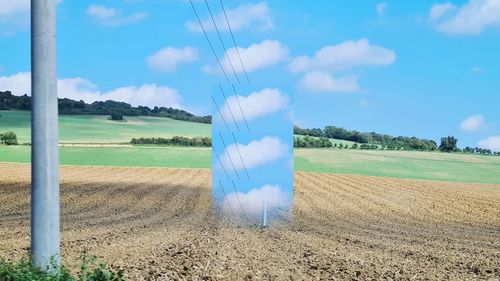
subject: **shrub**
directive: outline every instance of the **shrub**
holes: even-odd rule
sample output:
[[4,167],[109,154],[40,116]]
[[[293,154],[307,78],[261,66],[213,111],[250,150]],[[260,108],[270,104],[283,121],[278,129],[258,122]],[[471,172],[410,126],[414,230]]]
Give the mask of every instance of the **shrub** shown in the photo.
[[124,272],[122,269],[114,270],[104,263],[100,262],[99,263],[95,257],[89,257],[85,252],[81,257],[82,263],[79,271],[76,276],[72,275],[66,267],[49,265],[50,270],[42,271],[31,263],[28,258],[23,258],[19,261],[9,262],[0,259],[0,280],[31,281],[120,281],[125,280],[124,276]]
[[123,120],[123,115],[119,113],[112,113],[110,117],[112,121],[113,120],[115,121],[119,121]]
[[17,139],[17,135],[13,132],[10,131],[2,134],[0,134],[0,143],[3,143],[7,145],[17,145],[18,143]]
[[207,147],[211,147],[212,143],[211,138],[206,137],[202,138],[189,138],[177,136],[173,136],[175,137],[169,139],[167,138],[132,138],[130,143],[136,145],[169,145],[184,146]]

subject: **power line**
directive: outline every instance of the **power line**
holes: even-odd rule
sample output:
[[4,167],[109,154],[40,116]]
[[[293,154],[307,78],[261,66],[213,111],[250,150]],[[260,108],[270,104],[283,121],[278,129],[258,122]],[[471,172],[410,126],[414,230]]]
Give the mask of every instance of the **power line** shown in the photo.
[[237,148],[237,150],[239,154],[240,159],[242,163],[246,174],[248,179],[250,179],[245,163],[242,157],[242,155],[239,149],[239,145],[238,142],[237,142],[233,132],[231,132],[233,139]]
[[231,26],[229,22],[225,8],[222,0],[220,0],[221,5],[226,21],[229,30],[231,35],[232,40],[234,44],[236,50],[242,67],[246,78],[248,83],[249,81],[250,83],[248,75],[242,60],[238,47],[236,43],[234,35],[232,31]]
[[231,109],[231,107],[228,102],[222,87],[220,83],[219,82],[219,87],[227,105],[231,115],[234,123],[238,130],[239,132],[240,130],[240,129],[236,121],[233,113]]
[[241,113],[245,123],[248,130],[249,131],[250,131],[246,118],[242,109],[241,104],[240,102],[234,86],[235,85],[231,83],[232,88],[238,103]]
[[231,179],[228,174],[226,169],[221,160],[214,146],[212,147],[217,158],[222,168],[228,179]]
[[[229,159],[234,171],[238,178],[239,180],[240,178],[240,177],[235,167],[234,163],[230,154],[231,153],[226,154],[228,155]],[[227,151],[227,147],[222,136],[221,132],[219,130],[219,135],[222,142],[224,146],[225,150],[226,151]]]
[[230,82],[230,81],[224,69],[223,68],[221,63],[214,49],[212,44],[209,39],[204,27],[197,12],[193,3],[192,0],[189,0],[193,10],[196,16],[201,27],[205,37],[212,51],[212,52],[216,59],[220,68],[224,75],[229,84]]
[[232,216],[233,217],[234,217],[234,213],[231,206],[229,201],[227,200],[227,196],[224,190],[221,180],[219,180],[219,183],[225,199],[224,200],[226,201]]
[[245,212],[243,206],[241,202],[235,185],[233,180],[231,180],[232,185],[236,195],[238,201],[243,215],[248,222],[250,222],[250,221]]
[[215,21],[209,5],[207,0],[205,0],[205,3],[209,12],[211,18],[218,36],[221,44],[224,50],[229,63],[232,69],[238,83],[241,83],[238,76],[236,72],[233,64],[228,54],[227,49],[221,36],[219,30]]
[[213,96],[211,96],[213,102],[216,107],[219,114],[225,125],[228,130],[229,131],[230,131],[229,127],[224,118],[215,100]]

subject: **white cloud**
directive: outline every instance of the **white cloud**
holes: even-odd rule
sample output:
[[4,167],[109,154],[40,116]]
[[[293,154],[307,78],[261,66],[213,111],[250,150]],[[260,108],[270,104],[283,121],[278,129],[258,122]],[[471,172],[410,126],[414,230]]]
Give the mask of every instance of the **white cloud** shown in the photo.
[[[60,79],[57,81],[58,87],[58,98],[68,98],[76,100],[83,100],[88,103],[99,101],[111,100],[127,102],[135,106],[141,105],[150,107],[157,106],[161,106],[177,108],[182,108],[181,103],[181,98],[176,89],[164,86],[158,86],[154,84],[146,84],[138,87],[132,86],[118,88],[114,90],[103,92],[99,91],[97,86],[92,83],[88,80],[83,78],[71,78],[67,79]],[[10,76],[0,77],[0,90],[9,90],[16,95],[31,94],[31,75],[28,71]]]
[[[238,122],[246,120],[250,121],[263,116],[274,113],[287,108],[289,101],[287,96],[277,89],[266,88],[258,92],[253,92],[247,96],[229,96],[221,109],[222,115],[227,122],[231,122],[234,115],[234,121]],[[241,112],[241,111],[243,111],[244,117]]]
[[496,135],[498,136],[492,136],[480,141],[479,140],[478,146],[481,148],[485,149],[489,149],[495,152],[500,152],[500,135]]
[[387,7],[387,3],[383,2],[384,3],[378,3],[376,6],[376,11],[378,16],[383,16],[385,13]]
[[461,131],[471,133],[476,131],[483,127],[485,125],[485,121],[483,115],[472,115],[474,116],[470,116],[463,120],[460,124],[460,129]]
[[337,78],[333,78],[331,74],[320,72],[312,72],[306,74],[299,84],[302,88],[312,92],[345,92],[343,93],[352,92],[357,92],[361,90],[358,84],[358,76],[346,76]]
[[475,35],[480,34],[488,27],[500,27],[500,1],[496,0],[470,0],[461,7],[457,7],[450,3],[436,4],[431,7],[429,15],[429,19],[437,30],[452,35]]
[[30,0],[14,0],[16,1],[8,0],[2,0],[2,2],[0,6],[0,17],[11,15],[16,13],[29,11],[30,7]]
[[0,0],[0,35],[5,35],[10,36],[15,34],[16,32],[29,30],[30,14],[30,0]]
[[187,47],[181,49],[177,49],[172,47],[166,47],[158,51],[152,55],[147,58],[147,62],[150,68],[157,70],[166,72],[170,72],[174,71],[179,63],[187,63],[196,61],[198,58],[198,50],[195,48],[187,46]]
[[292,205],[293,195],[282,191],[278,185],[265,185],[259,188],[255,188],[246,193],[240,192],[233,192],[228,194],[222,204],[222,207],[225,212],[231,211],[236,215],[240,216],[244,214],[254,217],[260,217],[264,206],[265,201],[268,213],[274,209],[279,208],[291,211]]
[[429,19],[432,20],[436,20],[444,15],[448,12],[453,10],[456,9],[456,6],[449,2],[447,3],[436,4],[431,7],[429,14]]
[[[265,137],[260,140],[253,141],[246,145],[244,144],[234,144],[228,145],[221,157],[221,162],[226,169],[232,168],[233,163],[236,170],[246,169],[250,169],[270,163],[285,157],[288,153],[288,148],[287,144],[277,137]],[[243,163],[240,158],[240,152],[243,159]]]
[[[238,47],[239,52],[246,71],[251,72],[267,67],[287,59],[289,51],[287,47],[283,46],[279,41],[271,40],[266,40],[260,43],[251,45],[247,48]],[[232,62],[236,73],[241,73],[244,71],[239,59],[236,48],[230,48],[221,60],[221,63],[223,68],[227,74],[232,73],[232,68],[230,62]],[[211,73],[220,72],[220,67],[216,65],[204,67],[205,72]]]
[[[259,26],[262,30],[275,28],[270,14],[270,10],[266,2],[261,2],[256,4],[245,4],[233,9],[226,9],[226,13],[232,29],[233,31],[237,31],[247,27],[255,28]],[[220,31],[229,31],[225,16],[223,12],[214,15],[214,19]],[[187,29],[193,32],[203,32],[197,20],[187,22],[186,25]],[[212,31],[216,29],[210,17],[201,21],[206,31]]]
[[31,94],[31,74],[28,72],[22,72],[9,76],[0,76],[0,91],[11,91],[13,94],[18,95]]
[[324,47],[315,53],[313,57],[304,56],[300,56],[296,58],[291,62],[290,67],[291,71],[295,73],[299,72],[320,71],[333,71],[346,70],[361,66],[376,65],[388,65],[393,63],[396,58],[395,52],[380,46],[375,45],[371,45],[368,39],[361,39],[356,41],[346,41],[339,44]]
[[[30,14],[31,0],[0,0],[0,35],[14,35],[17,31],[26,30],[29,28],[30,18]],[[64,1],[58,0],[57,5]]]
[[111,8],[101,5],[92,5],[87,8],[86,12],[88,16],[89,16],[99,23],[103,25],[110,26],[118,26],[128,24],[132,24],[140,22],[148,16],[148,14],[143,12],[136,12],[126,16],[122,15],[122,12],[119,10]]

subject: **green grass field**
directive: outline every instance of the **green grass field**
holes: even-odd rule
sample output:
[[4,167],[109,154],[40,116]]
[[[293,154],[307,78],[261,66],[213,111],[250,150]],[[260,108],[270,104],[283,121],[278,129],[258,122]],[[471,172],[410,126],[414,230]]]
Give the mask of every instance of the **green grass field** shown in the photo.
[[[154,147],[148,146],[130,147],[126,147],[60,147],[60,163],[63,165],[105,166],[123,166],[146,167],[167,167],[190,168],[211,168],[211,150],[207,148],[175,147]],[[31,146],[4,146],[0,145],[0,162],[31,163]]]
[[[457,154],[450,154],[434,152],[388,151],[371,151],[328,149],[295,149],[295,170],[314,172],[354,174],[390,177],[481,183],[493,183],[500,184],[500,157]],[[60,162],[64,165],[117,166],[152,167],[207,168],[211,168],[211,152],[209,148],[167,147],[156,147],[146,146],[132,147],[125,146],[121,147],[60,147]],[[0,146],[0,162],[7,162],[30,163],[30,146]]]
[[[158,167],[211,168],[211,151],[207,148],[170,147],[115,145],[128,142],[134,137],[211,136],[211,125],[173,120],[166,118],[144,117],[127,117],[126,122],[109,121],[107,116],[60,116],[60,140],[64,146],[60,148],[60,164],[67,165],[113,166]],[[384,151],[340,149],[295,149],[295,170],[316,172],[354,174],[390,177],[500,184],[500,157],[430,152],[402,151]],[[30,113],[21,111],[0,111],[0,132],[13,131],[17,134],[20,143],[30,142]],[[10,146],[0,145],[0,162],[30,163],[30,145]],[[108,144],[103,147],[88,147],[79,145],[72,147],[67,144]],[[332,139],[332,143],[342,143],[351,146],[353,142]]]
[[493,183],[500,184],[500,156],[488,156],[433,152],[401,151],[342,150],[336,149],[295,149],[295,169],[302,171],[351,174],[368,175],[390,177],[466,182],[485,183]]
[[[124,143],[129,142],[131,138],[144,137],[162,137],[167,138],[175,136],[198,137],[211,136],[211,126],[208,124],[180,121],[167,118],[151,117],[125,117],[126,121],[119,122],[108,120],[109,116],[102,116],[80,115],[76,116],[68,115],[59,116],[59,130],[61,143]],[[17,134],[19,143],[30,143],[30,112],[24,111],[0,111],[0,132],[13,131]]]

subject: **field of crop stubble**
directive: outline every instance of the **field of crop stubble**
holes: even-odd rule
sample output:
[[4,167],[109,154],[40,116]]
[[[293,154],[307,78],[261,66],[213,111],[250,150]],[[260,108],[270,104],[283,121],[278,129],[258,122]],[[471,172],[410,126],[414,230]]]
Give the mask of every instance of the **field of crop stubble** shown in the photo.
[[[62,254],[65,262],[71,267],[76,266],[78,257],[84,250],[105,260],[115,267],[124,267],[131,279],[163,280],[174,279],[212,280],[269,279],[284,280],[327,279],[333,277],[343,279],[397,278],[408,279],[500,279],[500,185],[451,183],[363,176],[297,172],[295,176],[296,185],[294,219],[290,225],[273,227],[267,230],[240,228],[217,220],[211,209],[210,171],[206,169],[180,169],[101,167],[62,167]],[[29,251],[29,165],[0,163],[0,256],[8,259],[24,255]]]

